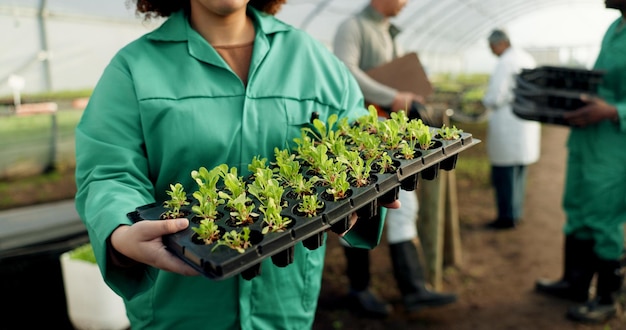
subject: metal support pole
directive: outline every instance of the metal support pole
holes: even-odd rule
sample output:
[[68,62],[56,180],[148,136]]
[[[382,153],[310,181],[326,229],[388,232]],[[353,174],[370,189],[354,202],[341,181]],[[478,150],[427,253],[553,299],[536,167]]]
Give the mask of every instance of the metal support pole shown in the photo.
[[45,85],[45,91],[52,91],[52,83],[50,63],[49,49],[47,33],[46,22],[48,16],[47,5],[47,0],[40,0],[39,5],[37,16],[38,25],[39,29],[40,41],[40,52],[39,59],[42,63],[42,70],[43,78]]
[[[441,290],[444,265],[459,266],[461,261],[461,246],[456,189],[456,178],[453,171],[440,170],[439,174],[434,180],[421,180],[419,187],[419,219],[418,230],[419,238],[425,259],[425,267],[427,271],[427,277],[431,285],[437,290]],[[449,113],[443,113],[440,122],[449,125]],[[436,118],[439,119],[439,113]]]
[[44,173],[49,173],[55,171],[57,163],[56,162],[57,147],[58,131],[58,126],[57,113],[55,110],[51,115],[51,133],[49,141],[49,152],[47,165],[44,169]]

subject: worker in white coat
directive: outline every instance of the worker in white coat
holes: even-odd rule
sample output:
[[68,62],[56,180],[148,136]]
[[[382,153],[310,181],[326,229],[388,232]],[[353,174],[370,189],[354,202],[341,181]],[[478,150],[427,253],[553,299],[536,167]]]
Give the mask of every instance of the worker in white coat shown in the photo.
[[501,30],[494,30],[488,38],[489,45],[492,51],[499,59],[490,79],[488,87],[483,99],[483,103],[488,110],[487,151],[491,166],[491,178],[495,193],[497,209],[497,218],[486,225],[490,229],[507,229],[514,228],[522,218],[527,176],[527,166],[538,161],[540,153],[540,144],[541,128],[539,122],[521,119],[513,113],[512,106],[514,99],[515,77],[522,69],[535,67],[535,61],[527,52],[513,47],[506,33]]

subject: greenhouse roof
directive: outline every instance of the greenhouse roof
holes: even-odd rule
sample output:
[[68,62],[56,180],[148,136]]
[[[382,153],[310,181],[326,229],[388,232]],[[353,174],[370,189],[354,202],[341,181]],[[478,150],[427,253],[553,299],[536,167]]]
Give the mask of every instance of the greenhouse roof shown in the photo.
[[[489,72],[495,61],[486,44],[486,38],[492,28],[505,28],[509,33],[514,45],[529,49],[534,47],[539,55],[549,48],[549,61],[559,61],[564,46],[570,59],[580,55],[582,48],[582,59],[575,60],[588,66],[597,52],[604,31],[619,14],[617,10],[606,10],[601,0],[408,0],[406,7],[393,21],[403,32],[397,38],[405,50],[417,52],[430,72]],[[148,24],[134,14],[134,1],[123,0],[111,1],[88,0],[0,0],[0,42],[6,46],[0,54],[0,95],[8,92],[7,79],[16,73],[27,80],[25,91],[68,89],[92,86],[108,61],[119,48],[158,25]],[[277,15],[279,19],[304,30],[330,47],[337,27],[341,22],[367,5],[370,0],[288,0]]]
[[[462,52],[473,46],[476,42],[484,40],[493,28],[505,28],[511,23],[521,18],[528,17],[534,14],[551,9],[563,14],[553,16],[552,29],[558,31],[559,25],[584,18],[593,24],[593,16],[603,12],[612,12],[605,9],[602,1],[596,0],[409,0],[403,11],[392,21],[402,29],[400,37],[406,48],[419,50],[425,52],[451,54]],[[333,31],[341,21],[362,8],[370,1],[366,0],[290,0],[278,16],[298,27],[303,28],[323,41],[328,43],[332,38]],[[567,10],[580,9],[577,15],[571,15]],[[571,17],[578,15],[588,15],[585,17]],[[613,10],[613,15],[618,16],[618,12]],[[605,20],[604,16],[597,19]]]

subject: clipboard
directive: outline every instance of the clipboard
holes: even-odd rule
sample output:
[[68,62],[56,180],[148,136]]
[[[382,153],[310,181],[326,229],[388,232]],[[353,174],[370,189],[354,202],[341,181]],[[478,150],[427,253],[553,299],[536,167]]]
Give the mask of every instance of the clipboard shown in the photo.
[[383,84],[401,91],[406,91],[421,95],[426,99],[432,95],[434,90],[424,70],[416,52],[412,52],[397,58],[389,62],[364,72],[373,79]]

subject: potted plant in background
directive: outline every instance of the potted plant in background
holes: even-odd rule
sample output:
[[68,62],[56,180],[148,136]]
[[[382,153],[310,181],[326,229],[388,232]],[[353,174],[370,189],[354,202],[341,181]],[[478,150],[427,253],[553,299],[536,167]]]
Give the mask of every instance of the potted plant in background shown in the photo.
[[107,329],[116,330],[128,329],[130,325],[122,299],[106,285],[98,268],[91,244],[87,243],[62,254],[60,260],[69,319],[76,330],[99,329]]

